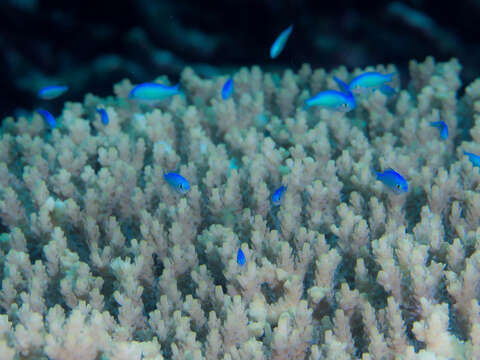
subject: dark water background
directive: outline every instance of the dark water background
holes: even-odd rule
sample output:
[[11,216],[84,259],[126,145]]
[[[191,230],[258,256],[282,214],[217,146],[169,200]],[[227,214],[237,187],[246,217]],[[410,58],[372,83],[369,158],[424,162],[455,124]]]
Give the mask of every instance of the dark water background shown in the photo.
[[[289,67],[296,70],[305,62],[328,69],[343,65],[351,68],[384,63],[396,63],[405,78],[409,59],[423,60],[427,55],[433,55],[438,61],[458,57],[463,66],[462,79],[466,83],[480,76],[480,44],[479,37],[480,1],[403,1],[227,0],[223,1],[89,0],[57,0],[53,1],[31,0],[1,0],[0,5],[0,119],[20,109],[30,110],[41,103],[36,97],[36,90],[45,85],[59,83],[68,84],[71,89],[67,95],[49,105],[59,111],[65,99],[81,101],[85,93],[90,92],[104,96],[112,93],[112,85],[127,76],[134,82],[144,82],[166,73],[175,82],[184,66],[191,66],[203,76],[213,76],[230,72],[242,66],[260,65],[267,71],[280,71]],[[294,30],[283,53],[276,60],[270,60],[268,54],[270,46],[277,35],[293,22]]]

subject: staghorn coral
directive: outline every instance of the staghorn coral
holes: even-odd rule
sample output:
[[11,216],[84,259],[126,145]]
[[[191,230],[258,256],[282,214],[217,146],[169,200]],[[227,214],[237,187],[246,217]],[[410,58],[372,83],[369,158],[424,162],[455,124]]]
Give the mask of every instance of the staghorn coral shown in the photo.
[[[281,78],[255,68],[240,70],[234,77],[236,91],[228,101],[220,100],[221,80],[203,80],[188,68],[182,73],[183,94],[154,106],[129,102],[126,97],[133,84],[126,80],[114,87],[115,96],[104,99],[88,94],[83,104],[66,103],[57,128],[50,132],[37,114],[3,121],[0,145],[0,273],[0,351],[3,359],[130,359],[480,359],[480,228],[479,167],[473,167],[463,151],[480,152],[480,89],[478,80],[467,87],[464,97],[458,98],[460,66],[456,60],[438,64],[431,58],[421,64],[411,61],[411,84],[389,100],[381,92],[359,99],[357,109],[346,115],[313,108],[305,112],[301,105],[311,94],[333,84],[333,74],[349,80],[362,70],[335,69],[330,73],[304,65],[298,74],[288,70]],[[372,171],[393,167],[409,180],[409,193],[396,196],[375,179]],[[190,181],[191,189],[184,197],[173,191],[163,179],[163,172],[177,170]],[[428,122],[440,119],[448,123],[451,136],[443,142]],[[272,207],[269,195],[281,184],[289,185],[280,206]],[[106,127],[94,113],[100,103],[106,108],[111,122]],[[473,117],[471,137],[459,126],[464,116]],[[243,268],[234,261],[240,246],[247,260]],[[389,72],[396,71],[392,65],[366,69]],[[234,157],[239,166],[230,167]]]

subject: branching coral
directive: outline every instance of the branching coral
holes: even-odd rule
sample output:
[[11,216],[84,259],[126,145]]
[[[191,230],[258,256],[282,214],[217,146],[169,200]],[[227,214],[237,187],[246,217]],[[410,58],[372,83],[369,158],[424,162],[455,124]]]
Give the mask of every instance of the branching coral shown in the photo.
[[[330,73],[304,65],[297,74],[289,69],[282,75],[263,73],[257,66],[234,74],[235,92],[226,102],[219,95],[224,78],[204,80],[187,68],[181,76],[183,93],[155,105],[128,101],[132,84],[126,80],[114,86],[115,97],[102,98],[89,94],[83,103],[66,103],[55,130],[49,130],[38,115],[4,119],[0,143],[0,270],[2,277],[0,296],[0,352],[5,359],[162,359],[480,359],[480,227],[479,171],[462,152],[480,152],[480,80],[468,85],[464,97],[458,98],[460,66],[456,60],[438,64],[430,57],[423,63],[411,62],[409,85],[390,98],[377,91],[357,98],[357,109],[347,114],[302,107],[305,98],[334,85],[333,75],[349,80],[366,69],[337,68]],[[409,191],[398,196],[376,179],[374,172],[394,168],[408,179]],[[179,171],[192,186],[185,195],[178,194],[163,179],[164,172]],[[448,124],[450,136],[444,141],[428,123],[441,120]],[[270,196],[281,185],[288,186],[279,205],[272,204]],[[94,113],[101,103],[111,120],[105,126]],[[239,247],[246,256],[245,266],[235,262]],[[395,66],[368,68],[372,71],[395,72]],[[459,124],[470,124],[473,129],[462,129]]]

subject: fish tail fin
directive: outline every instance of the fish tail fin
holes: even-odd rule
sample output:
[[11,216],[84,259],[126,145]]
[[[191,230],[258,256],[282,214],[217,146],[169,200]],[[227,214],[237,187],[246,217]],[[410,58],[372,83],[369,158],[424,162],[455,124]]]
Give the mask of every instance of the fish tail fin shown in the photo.
[[396,90],[390,86],[388,85],[382,85],[382,88],[381,86],[380,90],[383,94],[388,96],[390,95],[394,95],[396,92]]
[[349,89],[346,93],[346,96],[349,98],[350,102],[351,110],[355,109],[356,107],[356,100],[354,95]]
[[383,75],[386,77],[387,81],[388,82],[392,81],[393,76],[397,74],[397,72],[394,72],[390,73]]
[[178,83],[174,85],[173,84],[172,88],[175,92],[180,93],[182,92],[181,88],[180,83]]
[[334,80],[337,84],[339,87],[341,91],[348,93],[350,91],[349,89],[349,85],[347,83],[335,76],[334,75]]

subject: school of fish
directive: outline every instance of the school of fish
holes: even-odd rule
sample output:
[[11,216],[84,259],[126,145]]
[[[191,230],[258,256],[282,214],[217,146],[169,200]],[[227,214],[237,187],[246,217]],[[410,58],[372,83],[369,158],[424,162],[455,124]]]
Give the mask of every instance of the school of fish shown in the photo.
[[[320,107],[333,111],[346,113],[356,109],[356,96],[367,96],[378,90],[387,96],[393,95],[397,92],[390,84],[396,74],[392,73],[384,74],[372,71],[362,73],[354,78],[348,83],[336,77],[333,78],[339,89],[327,89],[316,94],[305,101],[304,109],[308,110],[312,107]],[[181,93],[180,84],[170,85],[146,82],[133,87],[128,96],[128,100],[150,104],[154,104]],[[408,193],[408,183],[405,177],[392,168],[388,168],[381,172],[373,170],[376,180],[380,181],[394,194]],[[186,195],[190,189],[190,184],[188,180],[177,172],[170,172],[163,175],[165,181],[178,195]],[[279,34],[270,48],[270,58],[275,59],[281,54],[293,30],[293,23]],[[43,100],[53,100],[66,93],[70,87],[56,84],[43,87],[38,91],[37,96]],[[229,77],[224,83],[220,92],[221,98],[225,101],[231,98],[234,93],[234,77]],[[280,185],[271,195],[272,208],[279,207],[288,188],[286,185]],[[36,110],[52,130],[57,127],[56,119],[48,110],[41,108]],[[430,123],[431,126],[439,129],[441,139],[446,140],[449,134],[447,124],[443,121],[435,121]],[[107,109],[101,106],[96,109],[99,119],[105,127],[110,123]],[[474,166],[480,167],[480,155],[469,152],[463,152]],[[238,247],[236,261],[239,266],[244,266],[247,260],[241,247]],[[234,157],[230,163],[228,174],[233,170],[239,170]],[[272,217],[276,218],[272,211]]]

